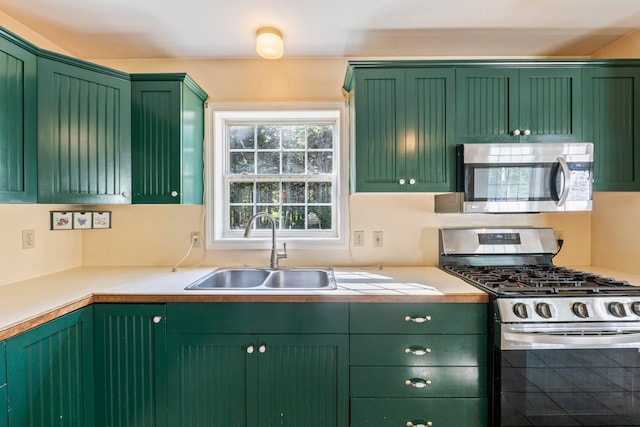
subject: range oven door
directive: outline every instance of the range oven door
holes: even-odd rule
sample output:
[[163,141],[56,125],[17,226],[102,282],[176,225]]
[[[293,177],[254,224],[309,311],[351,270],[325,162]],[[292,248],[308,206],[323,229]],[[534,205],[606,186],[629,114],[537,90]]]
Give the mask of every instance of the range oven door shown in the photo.
[[581,326],[571,327],[563,331],[552,324],[547,331],[535,332],[518,327],[500,325],[499,340],[494,347],[494,361],[492,426],[640,426],[640,327],[636,325],[622,325],[602,324],[589,326],[588,330]]

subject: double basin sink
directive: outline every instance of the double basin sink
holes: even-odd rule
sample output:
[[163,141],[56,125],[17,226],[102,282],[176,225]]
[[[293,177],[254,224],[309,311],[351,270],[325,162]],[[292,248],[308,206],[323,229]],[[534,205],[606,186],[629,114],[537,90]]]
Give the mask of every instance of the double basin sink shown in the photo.
[[186,290],[231,290],[235,289],[254,290],[332,290],[337,288],[334,274],[332,269],[299,268],[223,268],[217,269],[195,282],[187,286]]

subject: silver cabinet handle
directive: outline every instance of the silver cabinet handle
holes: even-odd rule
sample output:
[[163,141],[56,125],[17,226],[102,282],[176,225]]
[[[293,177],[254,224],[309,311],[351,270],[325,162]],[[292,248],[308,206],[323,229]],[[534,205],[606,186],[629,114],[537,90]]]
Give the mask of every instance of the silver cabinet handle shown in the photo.
[[526,129],[521,133],[526,136],[527,136],[531,134],[531,130],[527,129]]
[[123,197],[128,198],[130,197],[130,193],[127,191],[123,191],[121,194]]
[[178,196],[178,192],[174,190],[175,191],[171,191],[170,195],[173,197],[177,197]]
[[423,348],[415,346],[405,348],[404,352],[408,354],[410,354],[418,356],[422,356],[426,355],[431,352],[431,348]]
[[405,185],[406,181],[405,179],[400,179],[399,182],[400,185]]
[[161,322],[162,318],[161,316],[154,316],[152,319],[153,323],[155,324],[159,324]]
[[414,178],[412,178],[409,180],[409,184],[411,185],[415,185],[416,181]]
[[260,345],[258,349],[259,353],[265,353],[266,351],[266,346],[264,345]]
[[414,424],[413,422],[409,421],[406,424],[407,427],[432,427],[433,425],[434,424],[430,421],[425,422],[427,423],[422,423]]
[[517,129],[516,129],[511,133],[515,136],[519,136],[521,134],[521,130]]
[[409,379],[405,380],[405,384],[416,388],[424,388],[431,384],[431,381],[429,380],[417,378],[411,378],[413,379]]
[[250,354],[254,353],[255,350],[253,345],[251,345],[247,347],[246,351],[249,355]]
[[404,319],[405,321],[410,322],[419,323],[423,323],[431,320],[431,316],[427,315],[423,317],[416,317],[406,316]]

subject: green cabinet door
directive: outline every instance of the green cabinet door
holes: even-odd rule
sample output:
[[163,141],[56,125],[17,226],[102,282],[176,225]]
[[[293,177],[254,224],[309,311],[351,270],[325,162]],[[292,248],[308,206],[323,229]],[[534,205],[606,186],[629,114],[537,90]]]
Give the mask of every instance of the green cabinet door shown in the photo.
[[203,204],[203,151],[204,129],[204,102],[208,95],[186,74],[132,74],[132,177],[133,203],[164,203]]
[[0,203],[35,203],[37,196],[37,128],[36,124],[37,108],[37,58],[23,43],[7,33],[0,30]]
[[94,310],[95,376],[95,403],[96,427],[140,427],[167,426],[166,361],[165,306],[160,304],[95,304]]
[[38,57],[38,201],[42,203],[104,204],[126,204],[131,202],[130,117],[130,82],[127,75],[79,61],[56,57]]
[[594,191],[640,191],[640,136],[637,127],[640,122],[640,68],[605,66],[584,68],[584,139],[594,143]]
[[452,136],[454,127],[455,71],[451,68],[384,68],[380,69],[356,69],[352,94],[353,111],[355,124],[355,192],[394,191],[448,191],[453,178]]
[[169,426],[202,426],[259,427],[280,426],[340,427],[348,425],[348,344],[346,335],[294,335],[208,334],[168,334],[169,369],[169,389],[174,392],[169,402]]
[[534,68],[492,67],[482,68],[471,67],[457,69],[456,74],[456,111],[457,143],[541,142],[569,142],[582,140],[582,131],[581,69],[565,67]]
[[91,306],[73,312],[16,336],[6,341],[9,409],[9,425],[14,426],[70,427],[81,426],[87,427],[94,425],[93,379],[94,375],[93,346],[93,311]]
[[0,341],[0,427],[8,427],[8,407],[7,396],[6,373],[6,362],[5,343]]

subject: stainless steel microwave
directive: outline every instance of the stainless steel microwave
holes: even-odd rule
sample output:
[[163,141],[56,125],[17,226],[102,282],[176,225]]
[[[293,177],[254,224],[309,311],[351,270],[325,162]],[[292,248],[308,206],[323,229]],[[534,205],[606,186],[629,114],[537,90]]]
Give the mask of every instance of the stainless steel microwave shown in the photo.
[[435,196],[435,211],[439,213],[465,212],[486,213],[515,213],[571,211],[590,211],[592,207],[593,167],[593,144],[586,142],[576,143],[515,143],[463,144],[456,147],[456,170],[457,180],[455,193],[439,194]]

